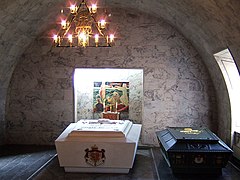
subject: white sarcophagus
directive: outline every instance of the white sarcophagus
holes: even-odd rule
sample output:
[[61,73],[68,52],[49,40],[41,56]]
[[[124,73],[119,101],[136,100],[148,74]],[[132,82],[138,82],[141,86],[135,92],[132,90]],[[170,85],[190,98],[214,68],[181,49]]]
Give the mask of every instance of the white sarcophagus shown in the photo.
[[71,123],[56,140],[55,143],[59,161],[61,167],[65,167],[64,168],[66,172],[84,172],[107,173],[128,173],[130,168],[132,168],[134,161],[135,157],[141,129],[141,124],[134,124],[128,120],[116,120],[100,119],[98,120],[81,120],[76,123]]

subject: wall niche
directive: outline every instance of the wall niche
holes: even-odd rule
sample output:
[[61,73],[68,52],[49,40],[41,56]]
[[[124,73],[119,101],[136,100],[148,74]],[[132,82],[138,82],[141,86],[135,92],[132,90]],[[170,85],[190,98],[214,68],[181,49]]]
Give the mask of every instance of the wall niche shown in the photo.
[[[111,100],[115,94],[119,95],[119,101],[113,102],[113,109],[111,111],[116,111],[114,105],[116,103],[118,107],[117,111],[121,111],[120,114],[120,119],[129,119],[136,123],[142,123],[142,115],[143,93],[143,69],[106,69],[76,68],[74,72],[74,96],[75,122],[81,119],[97,119],[101,118],[102,112],[105,111],[110,111],[111,104],[112,102]],[[96,108],[97,103],[102,105],[97,109]],[[127,95],[123,92],[126,87]],[[127,108],[119,108],[121,105]]]

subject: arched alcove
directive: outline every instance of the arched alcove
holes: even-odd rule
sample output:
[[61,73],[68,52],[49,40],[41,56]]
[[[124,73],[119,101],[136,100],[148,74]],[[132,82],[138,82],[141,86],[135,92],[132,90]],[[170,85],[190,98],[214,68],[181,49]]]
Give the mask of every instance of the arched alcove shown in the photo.
[[[120,93],[120,96],[124,96],[121,89],[123,84],[127,84],[128,95],[125,106],[128,106],[127,111],[120,112],[121,108],[113,110],[120,113],[120,119],[128,119],[136,123],[142,123],[143,107],[143,69],[122,69],[110,68],[106,69],[83,68],[76,68],[74,72],[74,86],[75,122],[81,119],[97,119],[102,118],[101,112],[110,111],[109,106],[109,101],[115,91]],[[99,96],[100,100],[103,105],[103,109],[99,111],[94,111],[94,105],[96,102],[96,97],[94,96]],[[120,103],[122,103],[120,99]]]

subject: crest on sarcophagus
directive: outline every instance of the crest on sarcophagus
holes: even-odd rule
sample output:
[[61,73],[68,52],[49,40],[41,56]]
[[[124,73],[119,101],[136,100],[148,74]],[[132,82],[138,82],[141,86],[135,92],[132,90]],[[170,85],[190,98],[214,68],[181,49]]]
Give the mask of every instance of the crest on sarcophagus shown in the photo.
[[105,150],[103,149],[99,150],[97,146],[95,145],[91,147],[91,151],[89,148],[85,149],[86,155],[85,153],[84,159],[85,157],[85,161],[88,165],[89,164],[93,166],[97,166],[102,165],[105,161],[106,157],[105,156]]

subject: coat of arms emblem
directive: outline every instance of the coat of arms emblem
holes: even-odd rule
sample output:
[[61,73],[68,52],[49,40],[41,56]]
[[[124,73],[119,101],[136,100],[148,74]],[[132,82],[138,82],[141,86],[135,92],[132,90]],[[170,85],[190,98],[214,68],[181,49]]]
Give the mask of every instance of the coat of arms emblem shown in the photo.
[[97,146],[95,145],[91,147],[91,150],[88,149],[90,148],[85,149],[86,154],[85,155],[84,157],[86,162],[87,163],[93,166],[97,166],[102,165],[105,161],[106,157],[105,156],[105,150],[103,149],[99,150]]

